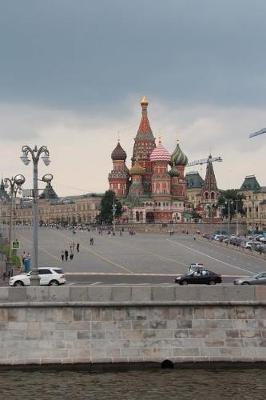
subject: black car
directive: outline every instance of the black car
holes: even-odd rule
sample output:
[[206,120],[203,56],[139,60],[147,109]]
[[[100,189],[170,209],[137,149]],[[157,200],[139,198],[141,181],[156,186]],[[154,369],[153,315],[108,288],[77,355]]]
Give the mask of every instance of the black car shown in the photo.
[[175,283],[177,283],[181,285],[196,284],[203,284],[214,285],[217,283],[221,283],[222,279],[221,275],[220,275],[208,270],[202,270],[204,271],[194,272],[192,271],[180,276],[176,278],[175,279]]

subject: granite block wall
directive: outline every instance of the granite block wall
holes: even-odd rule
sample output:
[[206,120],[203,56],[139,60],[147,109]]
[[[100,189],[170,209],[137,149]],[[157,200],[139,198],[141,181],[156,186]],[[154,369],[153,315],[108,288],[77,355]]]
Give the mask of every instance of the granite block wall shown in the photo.
[[236,293],[232,289],[225,291],[221,288],[178,288],[174,286],[160,287],[106,287],[102,289],[94,287],[58,288],[6,288],[0,289],[0,364],[5,365],[24,364],[148,362],[162,362],[167,359],[175,363],[182,362],[214,361],[266,361],[266,292],[264,288],[237,288],[239,300],[233,300]]

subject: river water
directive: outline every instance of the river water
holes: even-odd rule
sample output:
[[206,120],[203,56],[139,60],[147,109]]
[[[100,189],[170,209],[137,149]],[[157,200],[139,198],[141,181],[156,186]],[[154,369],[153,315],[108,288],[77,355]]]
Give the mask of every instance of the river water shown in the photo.
[[176,369],[168,370],[154,369],[139,371],[90,373],[85,371],[55,371],[39,370],[29,371],[13,370],[0,372],[0,400],[6,400],[62,400],[81,400],[85,399],[102,400],[108,399],[135,400],[207,400],[246,400],[266,400],[266,369],[253,368],[215,369]]

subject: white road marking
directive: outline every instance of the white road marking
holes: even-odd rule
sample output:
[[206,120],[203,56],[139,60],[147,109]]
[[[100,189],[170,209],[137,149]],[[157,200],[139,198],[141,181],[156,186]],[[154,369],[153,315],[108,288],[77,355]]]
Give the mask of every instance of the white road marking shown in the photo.
[[[116,272],[118,273],[100,272],[65,272],[65,275],[70,276],[80,276],[78,275],[85,276],[100,276],[98,275],[107,276],[149,276],[153,277],[160,276],[168,276],[170,277],[173,276],[175,277],[183,274],[179,273],[163,273],[165,274],[159,273],[124,273]],[[226,275],[222,274],[223,277],[234,277],[235,275]],[[237,275],[239,277],[245,277],[248,275]]]
[[223,264],[232,268],[247,272],[251,274],[253,274],[255,273],[247,269],[236,266],[218,259],[207,254],[198,250],[192,248],[183,244],[179,243],[179,242],[168,239],[166,239],[166,240],[175,245],[178,245],[187,249],[195,253],[197,253]]

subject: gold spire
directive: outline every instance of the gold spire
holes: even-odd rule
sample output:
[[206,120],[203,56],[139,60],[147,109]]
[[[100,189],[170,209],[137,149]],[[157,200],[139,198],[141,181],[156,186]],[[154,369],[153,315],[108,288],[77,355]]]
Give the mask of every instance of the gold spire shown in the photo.
[[141,100],[141,106],[143,104],[147,104],[148,106],[148,100],[146,96],[143,96]]

